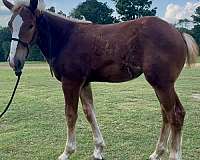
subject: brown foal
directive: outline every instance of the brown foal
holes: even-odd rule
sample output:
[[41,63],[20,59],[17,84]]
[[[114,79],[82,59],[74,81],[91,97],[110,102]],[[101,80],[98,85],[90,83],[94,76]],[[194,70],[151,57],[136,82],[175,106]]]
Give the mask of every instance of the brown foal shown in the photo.
[[21,40],[20,41],[12,40],[9,58],[10,65],[16,72],[20,72],[23,68],[28,50],[23,46],[21,42],[29,44],[35,41],[40,48],[54,72],[57,79],[61,81],[65,99],[65,111],[68,129],[68,138],[65,150],[59,158],[61,160],[68,160],[71,155],[76,149],[75,126],[78,115],[77,115],[79,96],[81,99],[83,109],[87,119],[91,126],[93,132],[95,147],[93,155],[93,159],[103,159],[102,152],[105,144],[97,122],[94,110],[92,92],[90,82],[98,81],[99,82],[122,82],[134,79],[143,73],[146,79],[154,89],[160,103],[163,117],[163,123],[160,136],[154,153],[150,156],[149,160],[157,160],[161,158],[166,148],[169,137],[171,138],[170,160],[181,160],[181,131],[183,126],[185,113],[184,109],[176,93],[174,86],[175,82],[184,66],[186,59],[189,64],[193,63],[195,58],[198,53],[198,48],[196,43],[190,35],[178,32],[173,26],[162,20],[156,17],[146,17],[132,21],[125,22],[117,24],[101,25],[77,22],[57,16],[40,9],[37,9],[41,2],[37,0],[31,0],[30,4],[20,3],[14,5],[6,0],[3,0],[4,4],[13,12],[9,25],[12,31],[12,38]]

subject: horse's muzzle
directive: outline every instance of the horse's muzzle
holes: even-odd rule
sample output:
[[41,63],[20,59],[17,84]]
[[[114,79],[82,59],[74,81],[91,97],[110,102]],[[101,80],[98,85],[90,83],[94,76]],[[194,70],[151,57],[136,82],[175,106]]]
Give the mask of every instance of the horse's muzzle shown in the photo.
[[14,60],[14,63],[9,61],[10,66],[13,70],[14,71],[16,76],[17,76],[21,75],[23,67],[23,64],[19,61],[21,60]]
[[17,77],[21,75],[22,73],[22,71],[21,71],[16,72],[15,70],[15,74]]

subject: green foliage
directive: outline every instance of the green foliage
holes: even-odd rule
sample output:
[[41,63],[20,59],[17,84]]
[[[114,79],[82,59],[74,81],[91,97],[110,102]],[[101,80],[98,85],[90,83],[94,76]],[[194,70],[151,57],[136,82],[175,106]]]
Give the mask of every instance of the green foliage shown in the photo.
[[[192,35],[195,39],[198,45],[200,46],[200,6],[196,8],[194,15],[192,15],[192,20],[184,19],[180,19],[178,23],[175,25],[179,31],[188,33],[188,34]],[[194,27],[190,29],[188,29],[193,23]]]
[[196,14],[192,15],[193,21],[196,25],[200,25],[200,6],[196,8],[195,13]]
[[156,7],[152,9],[151,10],[152,1],[148,0],[113,0],[116,4],[116,9],[118,13],[121,17],[119,18],[124,21],[136,19],[145,16],[155,16],[157,8]]
[[189,28],[189,27],[193,22],[190,20],[186,18],[185,19],[181,19],[178,21],[179,22],[175,24],[176,27],[181,28]]
[[53,6],[48,9],[47,10],[54,13],[56,12],[56,10],[54,6]]
[[66,17],[66,14],[61,10],[60,10],[56,13],[65,17]]
[[4,55],[4,59],[6,59],[8,56],[8,52],[10,49],[10,41],[6,41],[2,42],[2,47]]
[[194,15],[192,15],[194,26],[191,30],[191,34],[195,39],[199,46],[200,46],[200,6],[196,8]]
[[[51,7],[47,9],[49,11],[53,13],[56,13],[56,12],[56,8],[53,6],[51,6]],[[61,10],[60,9],[57,13],[58,14],[63,16],[66,17],[66,14]]]
[[193,14],[192,16],[194,24],[194,28],[192,28],[192,34],[195,39],[200,47],[200,6],[196,8],[194,16]]
[[108,7],[106,3],[99,2],[96,0],[85,0],[87,1],[83,2],[74,9],[72,11],[70,14],[70,16],[75,18],[82,19],[86,18],[85,19],[94,23],[101,24],[108,24],[113,23],[117,21],[116,18],[113,17],[112,14],[114,11],[114,10]]
[[5,61],[7,56],[9,53],[10,43],[11,35],[10,31],[8,27],[4,27],[6,28],[0,28],[0,61]]
[[200,46],[200,25],[195,25],[193,29],[192,30],[192,35],[195,39],[199,46]]

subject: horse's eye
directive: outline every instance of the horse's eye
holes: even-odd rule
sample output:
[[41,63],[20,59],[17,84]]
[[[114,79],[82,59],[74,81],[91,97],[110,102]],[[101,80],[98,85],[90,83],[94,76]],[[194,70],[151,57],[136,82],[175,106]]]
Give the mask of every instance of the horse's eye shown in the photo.
[[29,27],[29,29],[32,29],[33,27],[32,23]]

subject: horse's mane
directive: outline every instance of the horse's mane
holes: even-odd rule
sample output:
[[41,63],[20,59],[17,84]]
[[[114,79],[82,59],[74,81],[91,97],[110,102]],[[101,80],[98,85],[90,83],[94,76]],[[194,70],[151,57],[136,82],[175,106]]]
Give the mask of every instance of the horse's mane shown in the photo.
[[[55,16],[65,19],[69,21],[80,23],[93,23],[90,21],[84,20],[80,20],[75,18],[69,17],[65,17],[56,13],[51,12],[45,9],[46,7],[46,6],[43,0],[38,0],[38,5],[37,9],[41,11],[45,11]],[[14,10],[22,6],[29,6],[30,4],[30,0],[15,0],[14,2],[14,6],[13,10]]]
[[93,23],[90,21],[88,21],[84,19],[82,20],[74,18],[69,16],[67,17],[60,15],[56,13],[51,12],[47,10],[45,11],[52,15],[59,17],[72,22],[83,23]]

